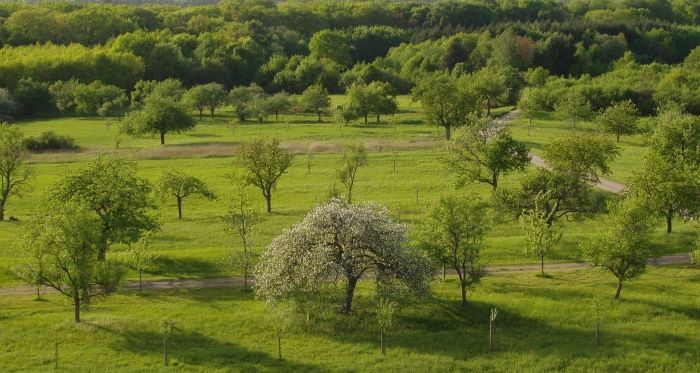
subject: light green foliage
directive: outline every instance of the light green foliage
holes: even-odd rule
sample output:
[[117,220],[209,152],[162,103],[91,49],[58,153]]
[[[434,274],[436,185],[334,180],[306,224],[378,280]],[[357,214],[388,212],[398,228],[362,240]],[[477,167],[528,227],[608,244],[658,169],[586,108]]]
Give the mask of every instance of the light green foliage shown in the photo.
[[213,119],[216,109],[224,105],[228,99],[228,94],[225,90],[223,85],[218,83],[208,83],[194,86],[183,95],[183,101],[187,103],[198,111],[200,120],[202,119],[204,109],[208,109]]
[[266,105],[267,109],[270,113],[275,115],[275,121],[278,122],[279,120],[279,114],[283,113],[288,111],[294,106],[293,101],[289,94],[285,92],[280,92],[271,96],[266,99]]
[[369,115],[375,115],[378,123],[381,114],[394,114],[397,110],[396,98],[391,93],[391,87],[388,83],[378,82],[375,81],[368,84],[362,82],[354,83],[347,89],[348,99],[348,110],[352,111],[359,117],[363,117],[366,125]]
[[653,132],[650,138],[650,148],[671,161],[685,163],[693,167],[700,167],[700,118],[686,113],[681,106],[670,104],[661,107],[653,122],[654,125]]
[[141,104],[145,103],[150,98],[159,98],[176,102],[181,100],[183,96],[187,91],[182,85],[181,80],[170,78],[161,81],[151,80],[142,80],[136,83],[132,92],[131,93],[131,99],[132,103]]
[[335,122],[339,125],[348,125],[352,121],[358,119],[358,116],[356,110],[353,110],[347,107],[347,105],[338,105],[333,111],[333,117]]
[[338,172],[338,177],[340,181],[347,189],[346,199],[347,203],[352,203],[352,195],[353,189],[356,179],[358,169],[362,166],[367,165],[367,153],[363,143],[358,144],[347,144],[342,159],[342,165]]
[[522,116],[528,120],[528,131],[532,125],[532,121],[536,116],[538,112],[542,111],[543,108],[541,106],[535,92],[530,88],[525,88],[521,93],[521,95],[517,103],[517,108]]
[[151,244],[151,237],[154,232],[152,231],[148,231],[143,234],[136,243],[130,245],[126,253],[126,264],[132,269],[138,272],[139,276],[139,289],[141,293],[143,288],[142,283],[143,272],[147,271],[154,263],[158,256],[152,251]]
[[529,150],[525,144],[514,139],[507,128],[499,126],[489,118],[472,118],[470,126],[460,128],[456,131],[452,141],[447,144],[447,152],[445,158],[445,162],[449,170],[456,174],[458,187],[473,182],[486,183],[496,190],[500,177],[514,171],[523,171],[530,161]]
[[484,237],[489,226],[486,203],[472,196],[449,195],[441,198],[431,207],[423,221],[421,232],[421,247],[438,263],[445,261],[457,272],[462,293],[462,304],[467,305],[467,290],[479,283],[484,273],[483,267],[480,261]]
[[233,176],[231,181],[233,188],[232,195],[226,200],[226,211],[219,218],[224,230],[228,233],[234,233],[240,241],[240,249],[233,249],[224,257],[223,264],[225,269],[231,270],[242,269],[244,274],[244,289],[247,290],[248,284],[248,275],[253,263],[253,254],[251,251],[251,237],[255,227],[261,220],[258,210],[252,207],[250,202],[251,198],[246,181],[242,178],[238,176]]
[[63,113],[68,113],[87,116],[107,116],[115,113],[120,114],[126,107],[128,103],[124,90],[115,86],[104,84],[99,81],[95,81],[89,84],[84,84],[74,80],[64,82],[59,81],[51,85],[49,89],[54,99],[57,108]]
[[149,214],[150,210],[155,207],[151,201],[150,194],[152,187],[148,181],[136,175],[136,163],[117,158],[98,157],[83,167],[69,171],[54,184],[50,188],[45,200],[52,201],[70,201],[83,205],[97,215],[100,221],[100,238],[98,242],[97,257],[103,260],[108,247],[115,243],[129,243],[137,241],[142,233],[158,228],[157,220]]
[[639,276],[645,271],[647,260],[653,255],[648,240],[648,235],[652,225],[648,207],[644,201],[632,198],[628,198],[610,207],[610,213],[602,230],[589,243],[584,245],[588,256],[593,265],[601,267],[609,271],[617,278],[618,284],[614,298],[618,300],[623,283]]
[[342,32],[325,29],[314,34],[309,41],[309,49],[311,53],[311,56],[318,58],[326,58],[342,66],[348,66],[352,63],[350,51],[351,51],[347,38]]
[[307,88],[299,98],[298,104],[300,109],[305,112],[312,113],[318,116],[318,122],[321,122],[321,115],[329,111],[330,107],[330,98],[327,90],[320,85],[312,85]]
[[256,267],[256,294],[271,305],[300,293],[315,293],[341,279],[345,281],[345,293],[342,308],[344,314],[351,313],[355,290],[359,280],[370,274],[381,284],[401,283],[417,295],[424,296],[430,293],[429,281],[434,275],[428,260],[406,245],[406,227],[392,220],[387,209],[376,204],[351,205],[335,199],[313,209],[299,223],[284,231],[274,239],[263,253]]
[[619,147],[604,137],[588,134],[572,133],[553,140],[545,148],[543,154],[547,165],[553,172],[565,175],[576,181],[594,183],[598,181],[600,175],[608,175],[610,171],[610,162],[619,156]]
[[435,74],[427,76],[419,82],[412,92],[413,100],[420,101],[423,115],[427,124],[437,126],[442,126],[445,130],[445,139],[450,141],[452,128],[459,127],[467,123],[468,114],[478,112],[477,98],[472,90],[466,87],[463,80],[458,83],[457,79],[448,75]]
[[294,155],[285,152],[280,146],[280,139],[274,138],[269,141],[262,139],[257,139],[243,145],[238,151],[236,157],[236,164],[245,170],[245,179],[247,183],[260,189],[266,200],[268,213],[272,212],[271,198],[272,200],[272,193],[276,188],[279,179],[287,170],[292,164],[294,160]]
[[165,198],[174,197],[176,200],[178,211],[178,218],[182,220],[182,203],[184,199],[192,195],[197,195],[211,200],[216,198],[215,194],[208,187],[205,182],[193,176],[173,170],[168,171],[164,171],[156,184],[156,192],[164,202]]
[[637,132],[638,120],[636,106],[630,101],[625,101],[623,102],[619,102],[608,108],[595,118],[595,122],[606,132],[615,134],[617,140],[619,143],[621,135],[631,135]]
[[28,254],[37,250],[41,255],[34,254],[33,257],[39,260],[37,267],[42,269],[41,283],[52,288],[71,299],[74,305],[74,322],[80,322],[80,304],[101,296],[108,295],[116,291],[124,276],[124,271],[114,263],[98,261],[98,253],[101,236],[99,219],[87,208],[72,202],[64,204],[56,204],[48,207],[44,215],[37,216],[28,223],[20,239],[20,247]]
[[8,120],[17,114],[20,109],[19,105],[8,89],[4,88],[0,88],[0,121]]
[[498,66],[488,66],[471,74],[466,78],[470,87],[480,100],[485,103],[487,111],[487,116],[491,116],[491,108],[500,103],[504,103],[511,93],[511,85],[518,83],[512,79],[513,75],[512,67]]
[[547,211],[542,205],[549,201],[551,192],[542,192],[535,197],[534,206],[530,209],[524,212],[520,219],[522,228],[525,232],[525,255],[534,256],[540,259],[541,269],[541,274],[544,275],[544,258],[551,252],[562,237],[562,233],[556,226],[552,224],[554,211],[551,210]]
[[196,123],[180,103],[157,96],[151,96],[140,110],[127,114],[123,119],[121,125],[121,131],[129,135],[136,136],[140,136],[148,134],[156,134],[160,136],[160,141],[161,145],[165,145],[165,137],[167,133],[179,133],[191,130],[196,126]]
[[590,102],[580,93],[570,89],[564,96],[560,97],[556,104],[554,106],[554,111],[557,118],[566,122],[570,128],[576,128],[576,124],[581,121],[585,121],[591,119],[593,115],[593,113]]
[[256,84],[252,84],[248,87],[242,86],[233,88],[229,94],[230,101],[234,108],[237,116],[240,121],[245,121],[248,116],[259,114],[256,110],[252,109],[250,105],[253,100],[260,100],[266,97],[264,90]]
[[24,139],[19,127],[0,123],[0,222],[5,219],[5,207],[8,200],[11,196],[19,196],[23,189],[26,188],[30,177],[30,169],[27,163],[27,153]]

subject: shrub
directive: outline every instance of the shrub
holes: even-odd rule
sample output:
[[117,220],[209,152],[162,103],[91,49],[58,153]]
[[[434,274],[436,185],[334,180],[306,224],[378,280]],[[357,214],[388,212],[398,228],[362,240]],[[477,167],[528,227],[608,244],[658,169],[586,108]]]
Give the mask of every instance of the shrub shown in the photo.
[[61,150],[75,150],[79,148],[75,143],[74,139],[69,136],[58,135],[52,131],[47,131],[35,138],[33,137],[28,137],[25,141],[25,145],[28,150],[34,152],[41,152]]

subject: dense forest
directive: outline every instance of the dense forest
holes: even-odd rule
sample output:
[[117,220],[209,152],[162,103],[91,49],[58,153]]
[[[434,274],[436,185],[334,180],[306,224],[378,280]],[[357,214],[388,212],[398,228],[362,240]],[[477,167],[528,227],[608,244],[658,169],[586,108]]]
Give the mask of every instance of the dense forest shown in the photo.
[[458,77],[464,75],[505,76],[506,86],[494,100],[513,104],[523,86],[533,87],[532,95],[544,109],[552,109],[563,93],[582,95],[596,111],[615,101],[632,100],[641,112],[648,115],[664,100],[680,101],[691,113],[700,113],[700,99],[695,93],[700,85],[700,50],[691,51],[700,44],[700,2],[693,0],[573,0],[482,0],[429,2],[225,0],[217,3],[194,1],[108,1],[101,4],[66,1],[50,1],[32,5],[16,2],[0,3],[0,118],[55,114],[57,106],[49,88],[54,82],[95,83],[102,90],[131,92],[139,81],[180,80],[185,87],[214,82],[223,84],[228,89],[253,83],[270,92],[302,93],[310,85],[320,84],[331,93],[343,93],[352,83],[380,81],[390,84],[395,93],[406,94],[427,74],[444,71]]

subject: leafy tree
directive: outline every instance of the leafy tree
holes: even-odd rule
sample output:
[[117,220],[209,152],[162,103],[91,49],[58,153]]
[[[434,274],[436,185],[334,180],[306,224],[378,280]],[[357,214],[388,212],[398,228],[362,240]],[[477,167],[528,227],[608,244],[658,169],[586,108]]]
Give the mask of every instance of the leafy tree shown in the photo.
[[453,195],[442,197],[432,206],[424,220],[421,238],[421,246],[434,258],[446,259],[448,264],[457,272],[462,295],[462,305],[467,306],[467,290],[478,284],[484,274],[484,270],[480,260],[484,234],[487,230],[486,205],[477,198]]
[[325,29],[318,32],[314,33],[309,42],[309,48],[311,56],[319,58],[326,58],[342,66],[348,66],[352,63],[351,56],[351,48],[345,35],[341,32],[333,30]]
[[85,115],[92,116],[96,115],[105,116],[114,113],[121,113],[126,107],[128,102],[124,90],[118,87],[104,84],[99,81],[95,81],[89,84],[84,84],[74,80],[65,82],[59,81],[51,85],[49,89],[56,103],[56,107],[62,112],[72,112],[78,115]]
[[524,118],[528,119],[528,136],[531,126],[532,128],[532,121],[536,116],[538,112],[542,110],[541,106],[538,99],[532,89],[528,88],[522,91],[521,95],[517,103],[517,108],[521,114]]
[[382,355],[385,355],[386,351],[386,330],[394,326],[394,316],[396,312],[397,306],[395,302],[389,300],[384,298],[380,298],[378,302],[376,311],[377,315],[377,320],[379,324],[381,330],[380,335],[380,347]]
[[634,175],[630,181],[629,190],[630,194],[646,201],[651,209],[664,218],[666,223],[666,232],[671,234],[674,217],[688,218],[700,212],[700,174],[697,168],[687,164],[670,159],[661,155],[655,150],[645,154],[642,170]]
[[482,69],[470,75],[470,83],[471,87],[477,96],[486,103],[487,112],[487,116],[491,116],[491,109],[493,105],[507,97],[509,93],[508,80],[509,76],[507,67],[495,66],[491,66]]
[[595,118],[596,123],[607,132],[612,133],[616,135],[617,142],[619,142],[621,135],[631,135],[637,132],[637,125],[638,123],[636,106],[630,101],[626,101],[624,102],[620,102],[608,108]]
[[272,195],[272,191],[275,190],[279,179],[286,171],[290,167],[294,160],[294,155],[286,153],[280,147],[280,142],[278,138],[274,138],[268,142],[262,139],[257,139],[243,145],[239,150],[236,156],[236,163],[245,170],[246,174],[244,177],[247,183],[260,189],[266,200],[268,214],[272,211],[271,203]]
[[377,204],[351,205],[334,198],[328,203],[318,206],[304,217],[301,222],[277,236],[263,253],[256,267],[256,294],[272,305],[297,293],[313,293],[341,278],[345,278],[345,294],[341,312],[348,315],[352,310],[352,302],[357,283],[365,274],[372,273],[375,280],[381,284],[399,282],[418,295],[428,295],[430,280],[434,275],[429,261],[406,245],[406,227],[392,221],[387,210]]
[[132,103],[144,104],[150,97],[164,99],[179,102],[187,91],[183,86],[181,80],[170,78],[161,81],[151,80],[141,80],[136,83],[131,93]]
[[700,167],[700,119],[697,117],[684,112],[682,108],[678,105],[668,104],[659,108],[657,116],[653,119],[654,129],[650,139],[650,148],[655,150],[662,156],[670,160],[685,163],[693,167]]
[[611,207],[609,215],[601,232],[594,237],[586,248],[586,253],[593,265],[607,269],[614,274],[618,281],[617,287],[614,298],[618,300],[624,282],[636,278],[645,271],[647,261],[652,254],[648,238],[652,223],[648,209],[642,201],[628,198]]
[[139,292],[142,293],[143,289],[142,275],[154,262],[157,257],[158,256],[151,251],[150,242],[150,237],[153,232],[149,231],[142,235],[136,243],[130,246],[126,253],[126,262],[129,267],[138,272],[139,276]]
[[533,208],[524,212],[521,218],[521,224],[525,232],[525,254],[540,258],[541,268],[541,275],[544,276],[544,259],[553,249],[560,239],[562,234],[558,231],[554,225],[547,223],[553,220],[551,214],[555,212],[551,210],[547,211],[542,205],[548,202],[550,199],[548,195],[552,191],[547,191],[535,197]]
[[10,91],[4,88],[0,88],[0,121],[10,121],[14,115],[16,115],[20,107],[10,92]]
[[202,120],[202,114],[204,109],[208,109],[212,118],[214,118],[215,110],[226,103],[228,99],[228,94],[221,83],[207,83],[209,84],[197,85],[190,89],[183,97],[183,100],[199,111],[199,119]]
[[358,117],[363,117],[366,125],[369,114],[375,114],[378,122],[381,114],[391,114],[397,112],[397,105],[395,97],[391,93],[391,87],[388,83],[378,82],[373,82],[369,84],[361,83],[354,83],[347,89],[348,101],[348,109],[354,111]]
[[245,179],[234,177],[232,181],[234,189],[232,197],[226,202],[226,211],[219,218],[226,232],[233,233],[240,239],[241,245],[241,250],[231,251],[224,259],[224,265],[228,268],[239,268],[243,270],[244,274],[244,288],[247,292],[248,286],[248,278],[250,270],[252,267],[252,254],[250,246],[251,236],[255,227],[261,220],[257,210],[251,207],[250,199]]
[[231,90],[229,94],[230,100],[240,121],[245,121],[251,110],[250,109],[249,105],[252,100],[256,98],[264,98],[266,95],[263,89],[255,84],[251,84],[249,87],[239,86]]
[[140,136],[146,134],[159,134],[161,146],[165,144],[165,137],[167,133],[179,133],[193,129],[196,125],[196,123],[185,109],[180,104],[164,98],[154,96],[148,99],[142,109],[127,114],[123,120],[121,131],[132,136]]
[[299,105],[302,111],[313,113],[318,116],[318,122],[321,122],[321,115],[329,111],[330,107],[330,98],[327,90],[320,85],[311,85],[302,94],[299,99]]
[[496,200],[500,208],[514,212],[518,216],[524,211],[534,208],[535,201],[542,197],[547,201],[541,201],[541,206],[547,219],[546,224],[551,225],[560,218],[567,216],[579,217],[597,210],[601,204],[600,198],[592,193],[591,184],[598,182],[600,174],[604,175],[610,173],[609,162],[618,155],[619,151],[615,144],[600,136],[583,135],[574,133],[554,140],[545,148],[544,157],[547,168],[539,169],[533,174],[526,176],[521,182],[520,187],[514,190],[496,190]]
[[567,122],[571,128],[576,128],[576,124],[577,122],[591,119],[592,115],[591,105],[585,97],[576,91],[570,91],[562,97],[554,106],[555,113],[556,117]]
[[348,125],[352,121],[358,119],[356,111],[349,108],[343,105],[338,105],[333,111],[333,117],[335,122],[339,125]]
[[489,184],[495,191],[501,176],[513,171],[523,171],[530,161],[529,151],[526,145],[514,139],[506,128],[494,125],[489,118],[473,119],[472,126],[460,128],[456,132],[452,142],[447,145],[447,152],[444,160],[448,168],[457,175],[457,184],[461,186],[474,181]]
[[30,169],[27,163],[26,146],[21,132],[18,127],[0,123],[0,222],[5,220],[5,207],[9,198],[13,196],[20,196],[22,190],[26,188],[30,177]]
[[413,101],[420,101],[424,117],[426,122],[431,125],[442,126],[445,130],[445,139],[450,141],[451,135],[451,129],[466,124],[468,114],[474,112],[478,111],[477,99],[469,89],[465,89],[463,85],[458,83],[456,79],[447,75],[430,75],[423,78],[412,91]]
[[136,176],[136,163],[117,158],[99,157],[89,162],[86,166],[74,170],[67,173],[52,186],[47,199],[57,201],[70,201],[82,204],[95,213],[99,219],[98,225],[100,232],[96,250],[97,258],[102,262],[105,258],[107,249],[114,243],[121,243],[128,244],[137,241],[144,232],[150,231],[158,228],[158,224],[155,218],[149,215],[148,211],[154,208],[150,195],[152,187],[148,180]]
[[347,188],[347,203],[350,204],[352,200],[352,193],[358,169],[362,166],[367,165],[367,153],[364,144],[347,144],[342,159],[342,167],[338,172],[338,176],[341,182]]
[[25,116],[33,116],[38,114],[49,113],[52,109],[52,97],[47,83],[35,81],[30,77],[20,79],[12,92],[15,99],[19,104],[21,108],[21,114]]
[[279,122],[279,114],[285,112],[289,110],[293,107],[293,103],[291,97],[285,92],[279,92],[269,97],[266,101],[267,107],[271,113],[274,113],[275,117],[275,122]]
[[164,200],[168,197],[175,197],[178,211],[178,218],[182,220],[182,203],[184,199],[192,195],[198,195],[211,200],[215,198],[215,195],[203,181],[193,176],[177,171],[172,170],[170,171],[164,171],[156,184],[156,192]]
[[69,202],[59,206],[53,206],[31,220],[25,228],[20,240],[20,245],[25,251],[38,250],[43,254],[37,257],[41,260],[40,266],[43,270],[41,277],[41,283],[72,299],[74,307],[74,321],[80,323],[81,302],[88,302],[99,296],[106,296],[115,292],[123,280],[124,272],[122,268],[110,262],[101,262],[96,259],[101,240],[100,221],[89,209],[76,203]]

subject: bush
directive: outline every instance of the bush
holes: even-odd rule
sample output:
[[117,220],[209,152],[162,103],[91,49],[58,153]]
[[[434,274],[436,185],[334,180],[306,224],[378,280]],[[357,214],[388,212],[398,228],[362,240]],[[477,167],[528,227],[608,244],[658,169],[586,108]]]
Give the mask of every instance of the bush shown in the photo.
[[36,138],[32,137],[25,138],[25,145],[28,150],[34,152],[41,152],[61,150],[75,150],[79,148],[75,143],[74,139],[68,136],[62,136],[57,134],[52,131],[42,133],[42,134]]

